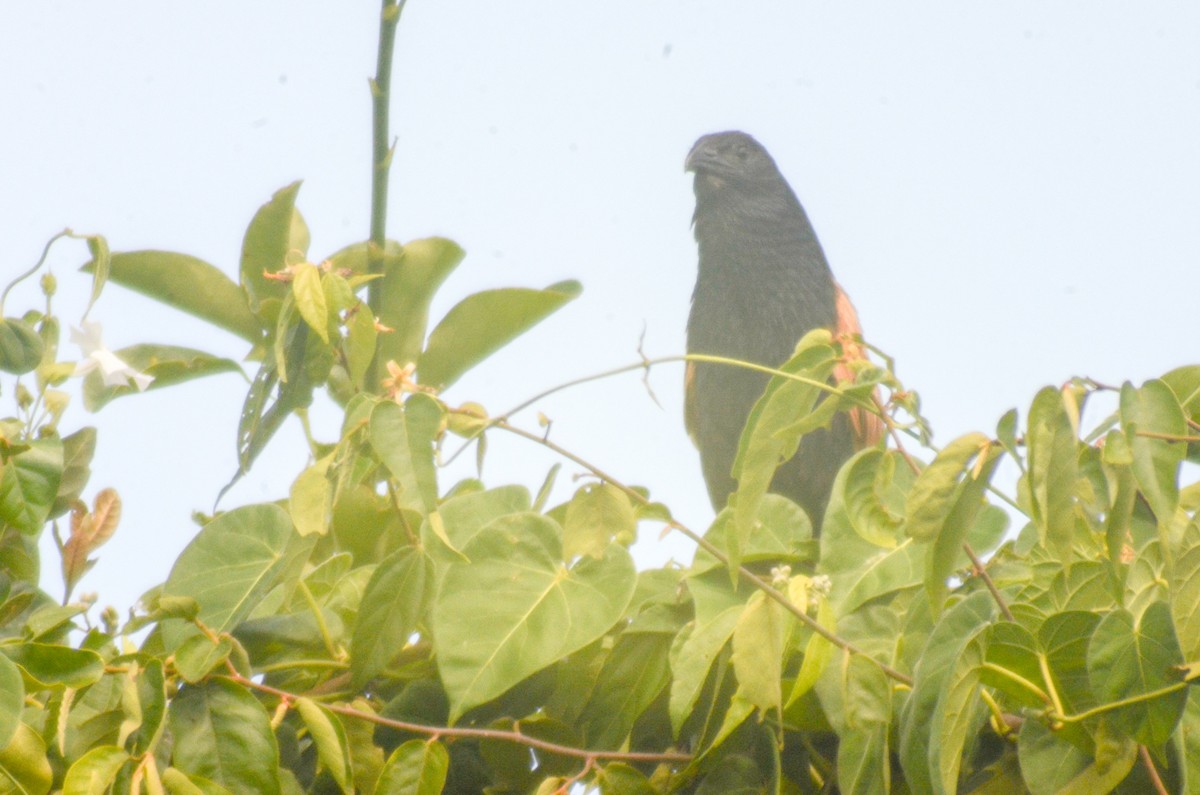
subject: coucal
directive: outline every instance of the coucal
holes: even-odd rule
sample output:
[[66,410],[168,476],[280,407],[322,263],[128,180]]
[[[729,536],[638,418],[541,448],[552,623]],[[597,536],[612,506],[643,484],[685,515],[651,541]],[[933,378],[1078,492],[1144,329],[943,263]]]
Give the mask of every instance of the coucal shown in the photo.
[[[692,222],[699,252],[699,267],[687,329],[688,353],[717,355],[774,367],[788,361],[800,337],[821,326],[843,336],[861,333],[854,307],[833,277],[822,248],[800,202],[765,148],[747,133],[732,131],[705,135],[696,142],[685,160],[685,169],[694,173],[695,211]],[[720,510],[737,484],[731,474],[742,429],[756,400],[762,395],[770,376],[730,365],[689,362],[686,374],[686,426],[700,452],[703,473],[714,509]],[[837,414],[831,426],[805,435],[795,456],[779,468],[769,490],[790,498],[804,508],[818,532],[838,469],[855,450],[878,441],[883,430],[878,416],[857,408],[848,414]],[[849,356],[864,355],[851,344],[843,349]],[[850,376],[842,366],[835,378]]]

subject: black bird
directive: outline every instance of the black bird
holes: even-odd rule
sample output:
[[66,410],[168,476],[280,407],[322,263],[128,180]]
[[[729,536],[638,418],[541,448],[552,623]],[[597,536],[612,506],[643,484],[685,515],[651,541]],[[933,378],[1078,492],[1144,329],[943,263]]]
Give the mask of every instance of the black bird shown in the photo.
[[[694,172],[695,211],[692,222],[699,252],[699,265],[687,330],[687,352],[733,358],[775,367],[789,359],[799,338],[821,326],[844,336],[861,332],[854,308],[833,277],[819,241],[799,201],[765,148],[745,132],[732,131],[705,135],[696,142],[685,161],[685,170]],[[686,375],[686,425],[700,453],[703,473],[714,508],[720,510],[736,486],[731,471],[743,426],[752,407],[765,389],[769,376],[734,366],[689,362]],[[795,500],[810,515],[815,531],[819,531],[837,470],[855,450],[878,441],[883,429],[877,415],[857,409],[849,415],[838,413],[831,427],[806,434],[795,457],[779,468],[769,490]],[[855,345],[844,347],[848,355],[864,355]]]

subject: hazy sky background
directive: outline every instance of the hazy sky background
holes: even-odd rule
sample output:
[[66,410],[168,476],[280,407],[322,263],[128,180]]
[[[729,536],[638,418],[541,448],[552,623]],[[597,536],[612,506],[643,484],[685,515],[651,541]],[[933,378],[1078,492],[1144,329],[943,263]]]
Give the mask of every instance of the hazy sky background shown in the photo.
[[[642,331],[649,356],[681,353],[696,255],[689,227],[693,198],[682,160],[697,136],[720,129],[743,128],[766,144],[806,206],[837,276],[856,302],[868,339],[894,356],[902,379],[920,393],[941,444],[972,428],[990,432],[1008,407],[1026,407],[1039,386],[1079,375],[1138,382],[1200,358],[1197,281],[1200,240],[1200,4],[1151,2],[891,3],[410,0],[400,25],[394,76],[393,130],[398,137],[388,233],[399,240],[442,234],[466,247],[468,258],[442,289],[434,318],[475,289],[580,279],[584,296],[453,387],[447,401],[477,400],[496,413],[556,382],[635,361]],[[106,235],[115,250],[162,248],[196,255],[235,275],[244,227],[276,189],[303,177],[299,203],[312,231],[314,260],[368,235],[370,122],[367,78],[374,72],[378,3],[299,0],[74,3],[43,0],[0,5],[0,282],[35,263],[46,240],[65,226]],[[189,512],[206,510],[235,469],[234,434],[246,384],[228,375],[114,402],[95,417],[73,404],[61,430],[96,424],[100,443],[87,496],[113,485],[125,499],[123,523],[80,588],[124,609],[161,578],[195,531]],[[713,516],[681,417],[681,365],[651,374],[661,408],[648,398],[636,373],[543,400],[555,440],[667,503],[684,522],[702,530]],[[93,311],[112,349],[147,341],[188,345],[241,359],[245,343],[112,285]],[[223,507],[282,497],[306,461],[299,424],[291,420]],[[553,459],[526,443],[494,435],[484,477],[491,486],[516,481],[536,489]],[[87,258],[82,244],[59,244],[52,257],[63,324],[79,321],[89,284],[74,269]],[[691,557],[687,542],[660,542],[648,526],[636,551],[644,564]],[[9,315],[41,303],[33,281],[8,298]],[[43,584],[60,596],[57,555],[45,544]],[[319,435],[334,439],[338,414],[328,409],[316,415]],[[443,489],[471,471],[471,455],[440,476]],[[558,482],[564,497],[578,468],[567,463]]]

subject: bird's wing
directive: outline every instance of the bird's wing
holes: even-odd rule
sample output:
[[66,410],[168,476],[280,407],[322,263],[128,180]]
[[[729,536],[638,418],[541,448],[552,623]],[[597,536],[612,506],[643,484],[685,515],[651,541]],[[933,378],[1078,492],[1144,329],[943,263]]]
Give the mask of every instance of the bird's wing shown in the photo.
[[[855,340],[861,336],[861,328],[855,308],[844,290],[835,282],[836,295],[835,304],[836,323],[834,332],[841,342],[843,347],[844,361],[835,367],[834,376],[838,383],[852,382],[855,378],[849,362],[855,360],[863,360],[867,358],[864,348]],[[876,414],[861,407],[855,407],[848,412],[855,439],[855,448],[860,449],[875,445],[884,437],[884,426],[881,418]],[[877,389],[873,395],[873,399],[878,406],[879,396]]]

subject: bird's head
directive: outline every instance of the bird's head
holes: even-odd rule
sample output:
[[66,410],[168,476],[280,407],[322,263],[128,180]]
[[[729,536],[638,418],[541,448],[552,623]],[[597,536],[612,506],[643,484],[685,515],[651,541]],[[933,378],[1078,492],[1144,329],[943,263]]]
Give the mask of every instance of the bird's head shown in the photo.
[[695,183],[697,192],[720,189],[726,186],[746,190],[758,190],[783,183],[783,179],[774,161],[766,149],[751,136],[741,131],[728,131],[705,135],[697,140],[685,160],[685,171],[695,172],[696,178]]

